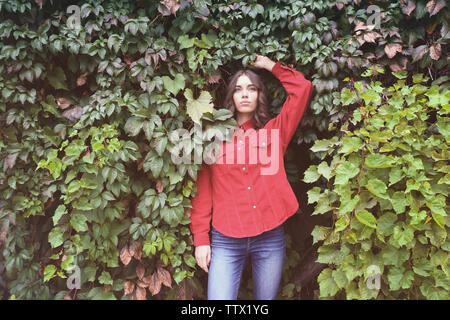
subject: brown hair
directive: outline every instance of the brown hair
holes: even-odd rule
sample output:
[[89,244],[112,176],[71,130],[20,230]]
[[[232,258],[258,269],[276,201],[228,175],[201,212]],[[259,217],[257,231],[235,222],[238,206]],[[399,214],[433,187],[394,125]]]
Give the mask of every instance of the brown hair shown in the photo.
[[246,75],[257,89],[258,91],[258,102],[257,107],[254,114],[253,121],[253,126],[257,129],[263,128],[266,123],[272,118],[269,112],[269,106],[270,104],[268,92],[260,76],[254,72],[248,69],[243,69],[236,72],[231,78],[229,82],[226,90],[226,94],[224,102],[224,107],[229,110],[233,112],[234,116],[236,116],[236,109],[233,98],[237,81],[241,75]]

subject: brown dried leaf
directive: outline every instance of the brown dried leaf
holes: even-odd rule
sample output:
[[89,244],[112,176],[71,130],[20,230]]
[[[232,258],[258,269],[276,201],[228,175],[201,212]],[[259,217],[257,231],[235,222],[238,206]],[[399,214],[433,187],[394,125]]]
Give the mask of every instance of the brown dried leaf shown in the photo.
[[191,208],[187,207],[185,207],[184,213],[189,219],[191,216]]
[[392,59],[396,54],[397,52],[401,52],[402,50],[402,46],[399,44],[387,44],[384,49],[384,50],[388,57]]
[[[178,10],[180,6],[180,4],[178,0],[162,0],[160,1],[170,12],[171,13],[175,15]],[[167,15],[167,12],[165,11],[160,13],[164,14],[162,15]]]
[[398,72],[406,70],[406,68],[408,60],[406,57],[403,57],[401,61],[401,66],[398,64],[397,63],[390,65],[390,69],[395,72]]
[[439,43],[434,43],[430,48],[430,57],[434,60],[438,60],[440,58],[441,54],[441,44]]
[[363,30],[368,30],[369,27],[368,26],[363,23],[365,22],[358,22],[355,27],[354,30],[354,31]]
[[77,78],[77,86],[81,86],[85,84],[86,82],[87,76],[89,73],[90,72],[86,72],[84,73]]
[[153,295],[155,295],[159,293],[161,289],[162,285],[162,283],[160,279],[159,278],[157,273],[153,273],[148,279],[148,284],[149,284],[148,288],[150,293]]
[[376,32],[370,32],[365,34],[364,35],[364,39],[366,42],[370,42],[375,43],[375,39],[379,38],[380,37],[382,36]]
[[416,8],[416,3],[411,0],[409,0],[406,6],[402,8],[402,12],[406,15],[410,16],[411,12]]
[[161,179],[158,179],[156,183],[156,189],[158,193],[161,193],[163,191],[164,187],[162,182]]
[[135,259],[140,260],[141,260],[142,252],[142,246],[140,242],[134,241],[130,246],[130,255],[134,257]]
[[126,295],[133,293],[135,286],[135,285],[131,280],[130,282],[129,280],[125,282],[124,287],[124,291]]
[[76,106],[76,107],[69,109],[63,112],[62,116],[70,120],[70,121],[74,121],[80,118],[84,112],[82,107]]
[[431,16],[432,16],[438,13],[442,8],[446,6],[446,4],[444,0],[440,0],[440,1],[436,3],[436,0],[432,0],[428,2],[426,6],[430,15]]
[[161,267],[160,266],[157,270],[157,272],[159,279],[161,279],[162,284],[163,284],[166,286],[171,288],[171,285],[172,281],[170,273],[165,269]]
[[128,55],[124,55],[123,58],[123,59],[127,65],[131,65],[129,64],[133,63],[132,57]]
[[15,165],[17,157],[19,153],[17,152],[15,153],[10,154],[6,157],[5,162],[6,166],[10,169],[12,169]]
[[57,98],[59,99],[55,99],[57,100],[57,105],[58,103],[59,108],[63,109],[63,110],[69,107],[72,103],[71,101],[65,98]]
[[217,72],[213,74],[214,75],[209,76],[207,81],[211,84],[215,83],[219,83],[220,79],[222,78],[220,72]]
[[136,268],[136,273],[139,279],[142,280],[145,274],[145,268],[142,263],[141,264],[140,262]]
[[120,255],[120,259],[125,266],[128,265],[131,260],[131,256],[132,257],[129,251],[127,246],[126,246],[121,250]]
[[136,299],[139,300],[146,300],[146,289],[144,288],[137,287],[136,290]]

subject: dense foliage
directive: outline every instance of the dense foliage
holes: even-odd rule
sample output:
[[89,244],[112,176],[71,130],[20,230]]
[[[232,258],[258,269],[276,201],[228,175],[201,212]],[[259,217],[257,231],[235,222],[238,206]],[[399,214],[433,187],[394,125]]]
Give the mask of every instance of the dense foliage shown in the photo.
[[[313,212],[323,214],[333,227],[317,227],[312,234],[315,241],[324,241],[319,260],[331,266],[319,275],[320,297],[366,298],[448,298],[448,219],[446,214],[448,175],[448,104],[447,69],[449,29],[446,0],[362,1],[357,0],[249,1],[173,0],[105,1],[0,0],[0,296],[4,299],[180,299],[205,297],[205,273],[196,269],[189,227],[190,200],[196,192],[195,181],[199,163],[174,163],[172,155],[178,151],[181,127],[196,144],[195,153],[207,148],[215,131],[236,126],[228,111],[219,110],[228,76],[254,59],[257,52],[298,69],[313,82],[315,91],[309,108],[286,155],[287,175],[297,191],[307,188],[310,203],[321,200]],[[304,217],[298,215],[289,221],[288,248],[280,299],[296,299],[301,288],[291,281],[310,243],[297,240]],[[365,292],[363,284],[367,265],[378,265],[382,270],[381,293]],[[279,83],[263,72],[273,99],[273,117],[279,112],[286,95]],[[369,65],[385,69],[385,74],[365,72],[377,79],[373,84],[358,80]],[[251,297],[251,283],[246,275],[239,297]],[[303,184],[298,170],[317,161],[322,161],[308,170]],[[307,156],[294,152],[304,145],[312,147]],[[303,201],[300,210],[306,218],[312,209]],[[79,271],[80,290],[74,286]],[[376,5],[379,11],[368,11],[369,5]],[[399,76],[411,82],[395,82]]]
[[[449,155],[450,123],[448,116],[450,112],[450,92],[448,84],[439,88],[439,79],[429,87],[422,85],[429,79],[422,74],[416,74],[410,80],[405,72],[394,73],[400,80],[388,88],[383,88],[375,76],[368,82],[356,81],[354,90],[346,89],[342,92],[343,106],[358,104],[348,122],[341,127],[342,139],[334,138],[315,141],[312,150],[325,156],[330,155],[332,160],[311,166],[305,173],[305,182],[315,182],[320,176],[328,181],[328,187],[323,190],[317,186],[308,191],[309,203],[317,203],[314,215],[333,211],[334,223],[332,227],[316,226],[313,233],[314,241],[325,241],[320,248],[318,261],[329,265],[319,276],[320,292],[322,297],[336,297],[342,288],[347,299],[391,298],[402,299],[448,299],[450,290],[450,247],[448,209],[448,188],[450,173],[448,162]],[[377,289],[372,279],[377,273],[379,277]],[[363,76],[373,75],[373,69],[369,69]],[[376,68],[378,74],[384,70]]]

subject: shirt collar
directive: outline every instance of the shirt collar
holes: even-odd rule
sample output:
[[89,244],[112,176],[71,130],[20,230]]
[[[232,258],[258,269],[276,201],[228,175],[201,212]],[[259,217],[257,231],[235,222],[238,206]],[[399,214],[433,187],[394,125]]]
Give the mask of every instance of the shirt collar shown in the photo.
[[250,119],[240,125],[239,124],[239,128],[244,130],[244,131],[248,130],[252,128],[254,128],[253,123],[253,118]]

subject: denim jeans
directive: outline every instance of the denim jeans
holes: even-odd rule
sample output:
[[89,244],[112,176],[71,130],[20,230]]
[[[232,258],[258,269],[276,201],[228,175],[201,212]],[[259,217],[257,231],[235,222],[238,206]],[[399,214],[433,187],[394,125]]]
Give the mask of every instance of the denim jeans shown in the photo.
[[284,229],[283,224],[276,228],[253,237],[237,238],[228,237],[219,232],[213,227],[212,232],[211,249],[212,253],[208,276],[208,300],[236,300],[237,298],[241,277],[247,258],[251,256],[253,281],[253,298],[256,300],[271,300],[276,299],[281,278],[286,249]]

